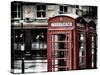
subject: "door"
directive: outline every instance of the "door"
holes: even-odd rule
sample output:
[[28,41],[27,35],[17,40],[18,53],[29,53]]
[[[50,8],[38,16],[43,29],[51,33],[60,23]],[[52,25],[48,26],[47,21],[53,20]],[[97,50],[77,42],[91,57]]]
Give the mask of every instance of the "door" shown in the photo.
[[71,57],[71,48],[72,50],[71,45],[71,31],[63,31],[65,32],[61,31],[60,32],[56,31],[58,32],[49,32],[48,37],[48,71],[63,71],[70,70],[72,66],[71,60],[72,62]]

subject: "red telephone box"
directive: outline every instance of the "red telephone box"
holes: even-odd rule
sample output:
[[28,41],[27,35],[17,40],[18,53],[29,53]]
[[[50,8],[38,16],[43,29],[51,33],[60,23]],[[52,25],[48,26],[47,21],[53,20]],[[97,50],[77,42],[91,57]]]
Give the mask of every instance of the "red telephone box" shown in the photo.
[[97,39],[96,28],[96,24],[92,21],[90,21],[87,25],[86,29],[87,31],[87,67],[88,69],[92,69],[97,68],[96,64],[98,63],[96,63],[97,59],[96,57],[97,53],[97,46],[96,48],[97,44],[96,46],[97,42],[96,44]]
[[48,29],[47,42],[47,46],[48,52],[47,50],[48,62],[48,70],[49,72],[56,71],[62,71],[71,70],[83,68],[86,68],[86,36],[85,23],[84,19],[77,16],[72,17],[72,15],[61,15],[53,17],[48,20]]

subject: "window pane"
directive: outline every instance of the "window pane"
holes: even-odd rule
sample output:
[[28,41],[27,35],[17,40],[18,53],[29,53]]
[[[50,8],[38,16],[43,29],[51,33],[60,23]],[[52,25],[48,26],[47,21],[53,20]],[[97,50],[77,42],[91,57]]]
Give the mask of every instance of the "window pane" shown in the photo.
[[23,43],[24,41],[23,39],[24,37],[23,38],[24,34],[23,36],[24,31],[23,34],[21,30],[16,30],[15,33],[14,39],[15,37],[14,45],[14,49],[17,50],[21,50],[22,41]]
[[65,43],[66,38],[65,34],[55,34],[57,35],[52,35],[52,42],[55,42],[53,43],[52,44],[52,49],[66,49],[66,41]]
[[19,18],[21,14],[19,13],[21,12],[18,12],[18,16]]
[[64,11],[67,12],[67,7],[64,7]]
[[83,33],[79,33],[78,36],[78,43],[79,55],[79,64],[80,68],[85,68],[86,64],[86,48],[85,44],[86,46],[85,41],[85,34]]
[[13,12],[13,17],[17,17],[17,12]]
[[66,42],[62,42],[58,43],[52,43],[52,48],[53,50],[56,49],[54,50],[59,49],[61,50],[62,49],[66,49]]
[[65,41],[66,39],[66,35],[64,34],[56,34],[52,36],[52,41],[56,42],[59,41]]
[[17,11],[17,4],[12,4],[11,7],[12,12],[13,11]]
[[58,62],[58,66],[65,66],[66,64],[66,60],[62,59],[59,59]]
[[52,54],[53,57],[58,58],[62,58],[66,57],[66,51],[67,50],[63,51],[59,50],[61,51],[55,50],[54,51]]
[[46,39],[47,38],[46,35],[46,31],[41,30],[39,31],[37,30],[33,30],[32,33],[32,48],[30,49],[34,50],[38,50],[45,49],[47,48]]
[[93,41],[91,45],[93,49],[94,47],[95,49],[95,43]]
[[44,12],[43,11],[41,16],[43,17],[46,17],[46,13]]
[[41,5],[37,5],[37,10],[41,10]]
[[42,10],[46,10],[46,6],[44,5],[42,5]]
[[11,13],[12,17],[11,15],[12,18],[17,18],[21,17],[20,14],[21,16],[20,12],[21,14],[21,5],[19,3],[15,3],[11,5]]
[[63,6],[60,6],[60,11],[63,11]]
[[41,12],[37,12],[37,17],[41,17]]
[[84,39],[84,34],[80,34],[79,37],[80,37],[79,40],[83,41]]
[[21,5],[19,4],[18,4],[18,9],[19,13],[21,9]]

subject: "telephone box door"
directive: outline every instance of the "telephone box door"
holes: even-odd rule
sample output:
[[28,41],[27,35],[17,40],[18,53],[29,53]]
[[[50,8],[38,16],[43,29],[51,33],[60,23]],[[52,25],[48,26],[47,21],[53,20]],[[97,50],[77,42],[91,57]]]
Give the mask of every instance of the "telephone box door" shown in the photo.
[[71,45],[71,40],[72,36],[71,35],[71,31],[48,31],[48,70],[49,72],[54,71],[62,71],[71,70],[72,66],[71,60],[72,62],[71,57],[72,59],[71,54],[71,48],[72,50]]

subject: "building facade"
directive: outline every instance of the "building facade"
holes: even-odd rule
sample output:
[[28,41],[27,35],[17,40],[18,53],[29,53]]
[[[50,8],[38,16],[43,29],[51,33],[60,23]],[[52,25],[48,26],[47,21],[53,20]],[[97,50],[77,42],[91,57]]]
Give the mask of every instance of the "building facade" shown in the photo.
[[[62,71],[71,70],[84,69],[88,69],[97,68],[96,63],[96,54],[97,50],[96,39],[97,33],[96,35],[97,16],[97,7],[95,6],[86,6],[76,5],[62,4],[44,3],[29,2],[25,2],[13,1],[15,2],[11,2],[11,72],[14,73],[19,73],[36,72],[40,72],[55,71],[53,68],[53,70],[50,69],[51,66],[49,65],[50,63],[48,59],[51,58],[48,56],[50,56],[52,52],[48,52],[50,51],[49,45],[50,47],[50,40],[48,40],[51,36],[48,35],[52,33],[50,32],[49,31],[49,20],[56,16],[59,20],[60,18],[59,17],[58,15],[66,14],[71,17],[74,18],[75,24],[73,25],[76,25],[76,23],[79,23],[79,27],[80,26],[84,25],[85,28],[79,28],[80,31],[82,31],[83,29],[84,33],[78,35],[78,34],[74,35],[74,31],[71,35],[77,36],[77,35],[81,37],[80,42],[77,44],[80,45],[81,43],[86,46],[84,46],[85,50],[85,54],[81,55],[82,51],[81,53],[78,48],[74,49],[77,50],[77,55],[76,55],[75,59],[71,57],[72,60],[74,60],[73,63],[70,59],[70,62],[72,62],[72,68],[70,65],[70,69],[66,68],[58,68],[56,71]],[[63,40],[64,42],[64,38],[68,36],[63,34],[59,34],[54,36],[56,39],[53,41],[57,41],[61,43],[61,44],[58,45],[57,43],[55,44],[54,45],[55,48],[61,47],[61,48],[65,49],[64,43],[60,41]],[[63,32],[63,28],[61,28],[61,25],[66,25],[67,24],[60,24],[60,19],[59,21],[58,24],[52,24],[53,26],[57,25],[60,32]],[[56,60],[56,63],[57,61],[59,65],[57,66],[61,66],[61,64],[64,64],[63,60],[64,62],[63,58],[62,60]],[[85,59],[85,66],[83,66],[79,67],[79,62],[82,62],[82,60],[84,61]],[[64,55],[62,54],[66,52],[58,52],[58,55]],[[68,31],[65,31],[68,29],[65,29],[64,32],[70,36]],[[70,44],[72,43],[68,43],[70,48],[74,45]],[[84,36],[85,37],[85,41],[82,41],[81,40]],[[57,32],[55,27],[53,28],[55,28],[53,32]],[[87,45],[91,44],[92,43],[92,44],[90,47]],[[57,19],[54,19],[55,23]],[[69,22],[67,25],[69,26],[70,24]],[[72,53],[70,53],[70,56],[72,56]],[[75,29],[77,30],[77,25]],[[73,43],[76,44],[74,43],[79,42],[77,41]],[[77,47],[76,45],[73,47]],[[65,28],[67,26],[63,27]],[[91,34],[91,35],[88,34],[92,33]],[[88,40],[90,40],[89,43]],[[94,41],[90,42],[92,40]],[[91,36],[94,35],[93,37]],[[74,37],[77,38],[79,37]],[[71,39],[74,40],[76,39]],[[93,51],[90,50],[92,49]],[[75,52],[76,54],[76,51],[74,51]],[[67,65],[62,65],[65,66]],[[68,37],[70,38],[72,37]],[[63,47],[62,45],[63,43]],[[55,55],[57,55],[56,53]],[[80,53],[80,57],[79,55]],[[92,62],[93,60],[93,64]],[[63,63],[61,63],[62,61]],[[76,61],[76,65],[75,63]],[[76,17],[78,18],[75,18]],[[90,39],[91,37],[91,40]],[[85,42],[85,45],[84,43]],[[93,45],[93,48],[92,46]],[[70,52],[70,49],[69,50]],[[91,58],[93,59],[90,59]],[[88,60],[89,59],[91,60]],[[78,67],[75,67],[76,66]]]

